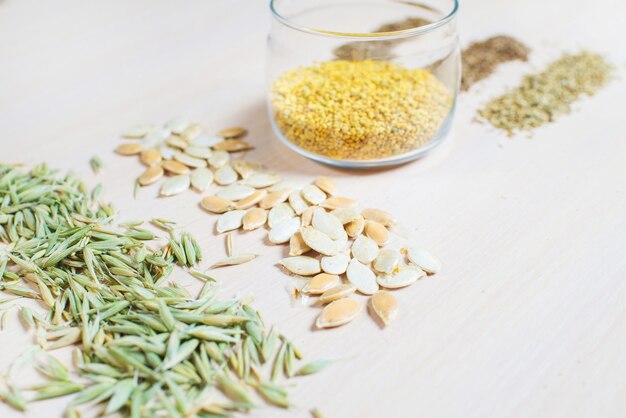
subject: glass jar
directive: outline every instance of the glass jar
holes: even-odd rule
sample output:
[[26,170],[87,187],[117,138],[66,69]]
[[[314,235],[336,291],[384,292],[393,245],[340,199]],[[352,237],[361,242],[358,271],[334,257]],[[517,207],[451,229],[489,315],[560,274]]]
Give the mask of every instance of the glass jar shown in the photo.
[[452,122],[460,78],[460,54],[456,24],[457,0],[423,0],[419,3],[393,0],[271,0],[272,26],[268,41],[267,73],[269,109],[272,126],[276,134],[284,143],[304,156],[324,163],[346,167],[371,167],[399,164],[423,155],[440,143],[446,137]]

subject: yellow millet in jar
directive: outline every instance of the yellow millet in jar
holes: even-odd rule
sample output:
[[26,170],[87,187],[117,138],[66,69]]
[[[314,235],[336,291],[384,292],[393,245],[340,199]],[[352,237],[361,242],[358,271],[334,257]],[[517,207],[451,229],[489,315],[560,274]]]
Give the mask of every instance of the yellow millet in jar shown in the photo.
[[274,81],[270,96],[275,121],[279,129],[288,140],[310,152],[336,159],[366,160],[390,157],[417,149],[435,136],[448,113],[452,103],[452,95],[432,73],[423,69],[409,69],[393,63],[367,60],[363,61],[349,61],[339,60],[294,69],[284,73]]

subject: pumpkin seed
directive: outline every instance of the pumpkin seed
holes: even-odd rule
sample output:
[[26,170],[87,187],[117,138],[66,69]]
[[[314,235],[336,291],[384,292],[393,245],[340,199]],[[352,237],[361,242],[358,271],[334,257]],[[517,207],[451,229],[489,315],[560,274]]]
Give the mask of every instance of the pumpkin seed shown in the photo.
[[141,153],[140,158],[141,162],[150,167],[156,165],[160,163],[162,159],[161,153],[157,149],[151,148],[153,149],[144,149]]
[[307,208],[307,209],[303,211],[301,216],[302,222],[302,226],[308,226],[312,224],[312,219],[315,211],[321,209],[321,208],[315,206],[311,206]]
[[192,140],[191,142],[193,146],[208,147],[212,147],[216,144],[223,141],[224,140],[223,138],[216,135],[212,136],[207,136],[202,134]]
[[124,143],[116,147],[115,152],[119,154],[119,155],[128,156],[135,155],[139,154],[142,150],[143,148],[141,144],[137,143]]
[[174,159],[183,164],[191,168],[198,168],[207,166],[206,160],[199,158],[193,157],[183,152],[178,152],[174,154]]
[[421,268],[425,272],[430,274],[434,274],[440,271],[441,267],[441,262],[435,257],[427,251],[422,249],[412,247],[404,250],[410,262],[416,265]]
[[162,167],[168,172],[174,174],[180,175],[181,174],[187,174],[191,171],[190,170],[187,166],[177,161],[171,160],[167,160],[162,163]]
[[374,221],[379,223],[384,226],[388,227],[392,226],[396,224],[396,219],[389,213],[379,209],[369,208],[362,210],[361,215],[365,218],[363,219]]
[[232,128],[227,128],[220,131],[219,131],[217,135],[223,138],[228,139],[239,138],[244,136],[247,134],[247,130],[245,128],[237,127],[230,127]]
[[348,222],[345,226],[346,233],[347,233],[349,237],[353,238],[359,235],[363,232],[365,225],[365,221],[363,217],[359,216],[358,218],[352,221]]
[[257,170],[263,168],[258,164],[249,162],[241,159],[233,160],[232,159],[231,164],[241,177],[242,179],[246,179],[252,175]]
[[214,150],[208,160],[209,165],[213,168],[216,169],[221,167],[228,163],[230,159],[230,155],[226,151],[220,150]]
[[252,145],[247,142],[243,140],[235,139],[231,139],[218,143],[213,146],[213,149],[225,151],[230,152],[237,152],[252,149]]
[[313,275],[317,274],[321,272],[320,264],[319,260],[311,257],[305,256],[296,256],[294,257],[288,257],[281,260],[280,263],[283,266],[289,271],[295,274],[305,276]]
[[379,286],[376,280],[376,276],[370,268],[360,262],[356,259],[352,259],[349,264],[346,273],[348,281],[356,287],[359,292],[367,295],[371,295],[379,289]]
[[335,216],[343,225],[345,225],[362,217],[361,216],[356,209],[352,208],[339,208],[332,211],[331,214]]
[[162,157],[162,159],[168,160],[172,160],[174,156],[174,154],[179,151],[165,145],[160,145],[158,149]]
[[185,129],[180,135],[184,138],[189,142],[193,141],[196,138],[202,133],[202,129],[200,125],[196,123],[193,123],[186,127]]
[[234,236],[232,232],[231,232],[227,234],[226,235],[225,240],[227,256],[229,257],[233,256],[234,252],[234,240],[233,236]]
[[333,240],[327,235],[311,226],[305,226],[300,229],[302,237],[307,246],[308,246],[319,253],[328,256],[332,256],[337,254],[339,250]]
[[400,254],[398,251],[390,249],[381,249],[378,254],[372,265],[374,269],[381,273],[385,273],[389,274],[393,272],[397,267],[400,259]]
[[215,263],[210,267],[211,269],[228,266],[238,265],[246,263],[255,259],[258,255],[249,253],[251,254],[245,253],[247,254],[242,254],[230,256],[223,259]]
[[160,166],[154,166],[146,169],[142,175],[138,179],[139,184],[142,186],[146,186],[154,183],[164,176],[164,169]]
[[190,187],[190,176],[186,174],[171,177],[164,182],[159,193],[163,196],[170,196],[178,194],[183,192]]
[[307,246],[302,237],[301,233],[297,230],[291,237],[289,241],[290,245],[290,249],[289,254],[291,256],[298,256],[306,253],[312,249]]
[[282,221],[286,219],[295,217],[295,213],[289,204],[285,203],[281,203],[276,205],[269,211],[268,218],[268,224],[271,229],[276,225]]
[[353,257],[362,263],[367,264],[373,261],[377,257],[379,250],[378,246],[375,241],[370,238],[363,235],[359,235],[355,240],[352,245],[351,250]]
[[349,262],[350,262],[350,257],[346,254],[340,253],[334,256],[326,256],[321,258],[321,266],[322,270],[326,273],[338,275],[345,273]]
[[326,177],[322,176],[318,176],[315,180],[314,183],[319,189],[326,193],[326,194],[331,196],[336,194],[337,188],[337,187],[334,182],[330,179]]
[[190,121],[183,117],[175,117],[171,119],[166,123],[165,127],[170,130],[174,133],[179,134],[186,130],[185,129],[190,125]]
[[349,284],[341,284],[325,291],[325,292],[321,294],[319,298],[320,302],[326,304],[334,301],[340,299],[344,298],[351,295],[356,291],[356,287],[354,285],[347,283]]
[[357,203],[355,200],[344,197],[332,196],[320,203],[320,206],[327,209],[332,210],[340,208],[348,208],[355,207]]
[[340,326],[346,324],[354,319],[360,312],[362,308],[360,303],[353,299],[341,298],[343,299],[336,300],[324,307],[316,322],[316,326],[319,328],[328,328]]
[[213,181],[213,174],[211,170],[202,166],[201,168],[197,168],[191,172],[190,179],[191,177],[191,186],[195,189],[201,192],[207,190]]
[[208,196],[203,198],[201,202],[201,207],[206,210],[210,212],[219,214],[235,209],[235,203],[228,199],[222,197],[216,196]]
[[269,173],[255,172],[245,179],[244,184],[256,188],[263,188],[268,187],[280,181],[280,176],[273,173]]
[[387,244],[389,240],[389,235],[388,231],[385,226],[377,222],[373,221],[365,221],[364,234],[375,241],[379,246],[383,246]]
[[268,236],[269,241],[275,244],[282,244],[288,242],[293,234],[298,231],[298,229],[300,226],[300,219],[295,217],[282,220],[270,229]]
[[341,238],[346,234],[343,227],[342,223],[333,215],[327,212],[321,208],[319,208],[314,211],[312,222],[312,226],[317,230],[329,236],[332,240],[337,240]]
[[214,174],[214,180],[217,184],[225,186],[233,183],[238,180],[238,175],[236,171],[229,165],[224,165],[217,169]]
[[326,198],[326,194],[315,185],[307,185],[301,190],[301,194],[304,199],[308,202],[313,205],[318,205],[323,202]]
[[399,307],[398,309],[398,304],[395,298],[390,292],[383,290],[378,290],[370,299],[371,307],[373,311],[386,327],[397,317]]
[[172,135],[165,140],[165,142],[168,146],[183,150],[188,146],[187,142],[183,139],[181,137]]
[[267,219],[267,211],[261,208],[252,208],[247,211],[243,218],[243,229],[247,231],[253,230],[258,228],[262,226],[266,223]]
[[259,203],[259,206],[264,209],[270,209],[277,205],[286,201],[290,194],[290,189],[284,189],[286,190],[281,190],[268,193],[266,197]]
[[122,135],[123,137],[131,139],[138,139],[142,138],[148,134],[156,129],[156,127],[152,125],[141,125],[132,127],[123,132]]
[[377,277],[377,283],[382,287],[390,289],[395,289],[408,286],[416,282],[420,278],[426,275],[426,273],[417,267],[409,266],[408,267],[402,268],[395,274],[382,274]]
[[295,179],[284,179],[273,185],[269,187],[268,190],[270,192],[285,190],[289,189],[290,190],[301,190],[307,183],[301,180]]
[[290,193],[288,199],[291,206],[294,210],[296,214],[301,215],[310,205],[305,201],[301,195],[300,191],[297,190]]
[[190,156],[193,157],[201,159],[209,159],[212,153],[211,150],[207,147],[195,145],[191,145],[193,146],[189,146],[185,149],[185,153]]
[[234,211],[227,212],[219,216],[216,226],[216,229],[218,233],[228,232],[229,231],[238,229],[242,226],[243,218],[245,214],[245,210],[232,210]]
[[267,194],[267,190],[257,190],[249,196],[237,202],[237,209],[246,209],[250,208],[254,206],[262,200]]
[[217,196],[221,197],[235,201],[238,201],[247,197],[251,195],[255,192],[255,189],[248,186],[237,184],[232,184],[218,192]]
[[306,285],[302,288],[302,292],[314,295],[319,295],[332,288],[342,283],[339,276],[325,273],[319,273],[309,280]]

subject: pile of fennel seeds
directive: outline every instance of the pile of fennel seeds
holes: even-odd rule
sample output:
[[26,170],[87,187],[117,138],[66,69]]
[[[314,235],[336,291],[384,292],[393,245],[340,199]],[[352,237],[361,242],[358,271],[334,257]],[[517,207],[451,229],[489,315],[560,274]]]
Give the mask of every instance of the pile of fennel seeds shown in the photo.
[[[192,266],[203,257],[200,250],[190,234],[176,234],[171,223],[155,219],[154,224],[169,231],[164,245],[158,245],[158,237],[139,222],[116,226],[113,208],[94,200],[81,180],[71,176],[64,177],[42,165],[27,173],[11,166],[0,166],[0,238],[5,245],[0,253],[0,289],[14,297],[39,299],[46,308],[45,312],[21,307],[20,318],[35,335],[38,346],[47,352],[62,347],[73,346],[75,372],[48,353],[40,355],[46,359],[36,367],[47,381],[23,388],[16,378],[16,369],[29,362],[38,349],[30,349],[0,380],[0,398],[17,410],[27,410],[28,402],[75,394],[66,407],[66,417],[79,417],[82,405],[89,404],[99,409],[99,415],[117,414],[130,417],[226,417],[237,411],[249,411],[260,401],[254,392],[269,403],[281,407],[290,406],[283,380],[296,376],[314,373],[328,363],[320,361],[298,366],[301,353],[290,341],[273,330],[267,330],[260,315],[244,301],[218,299],[211,278],[189,269],[190,273],[206,282],[195,299],[182,287],[168,281],[176,266]],[[2,304],[15,302],[14,298],[3,298]]]

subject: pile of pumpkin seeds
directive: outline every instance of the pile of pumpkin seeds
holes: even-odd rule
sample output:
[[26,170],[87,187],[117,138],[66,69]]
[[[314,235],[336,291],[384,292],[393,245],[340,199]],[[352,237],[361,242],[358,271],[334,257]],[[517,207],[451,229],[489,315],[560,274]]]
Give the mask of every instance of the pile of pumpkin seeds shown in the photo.
[[147,167],[137,180],[137,186],[147,186],[155,183],[167,176],[161,185],[160,192],[161,196],[172,196],[183,192],[191,187],[201,192],[205,190],[214,182],[220,185],[228,185],[234,183],[239,176],[235,170],[238,166],[236,162],[230,163],[230,153],[245,151],[252,148],[250,144],[242,139],[248,132],[244,129],[235,127],[222,130],[216,135],[205,135],[200,125],[183,118],[174,118],[163,126],[145,125],[132,128],[123,133],[123,137],[134,141],[121,144],[115,149],[118,154],[128,156],[139,156],[140,161]]
[[[384,326],[389,324],[397,317],[398,305],[390,290],[407,287],[421,278],[440,271],[440,262],[426,250],[414,247],[407,247],[397,250],[386,248],[389,240],[389,230],[397,223],[391,214],[383,210],[372,208],[357,210],[357,200],[339,195],[337,186],[330,178],[320,176],[310,184],[292,179],[282,179],[280,175],[267,171],[259,164],[242,159],[231,160],[226,157],[218,168],[210,161],[217,151],[207,147],[230,142],[246,133],[245,128],[230,128],[219,132],[210,143],[206,142],[197,123],[178,124],[170,121],[163,128],[170,136],[156,147],[178,146],[180,154],[186,152],[199,138],[204,145],[210,167],[194,168],[206,170],[221,188],[215,193],[201,198],[200,206],[207,211],[219,215],[214,233],[226,236],[227,257],[214,263],[213,268],[243,264],[256,259],[256,253],[233,254],[232,230],[251,231],[266,227],[268,242],[278,245],[290,245],[289,257],[280,261],[280,265],[289,273],[303,279],[305,283],[294,292],[298,296],[317,297],[324,306],[316,324],[320,328],[331,328],[353,321],[362,309],[362,303],[348,297],[356,293],[371,297],[369,307]],[[143,143],[123,144],[144,147],[147,138],[151,138],[157,128],[136,127],[127,131],[123,136],[137,138]],[[192,126],[195,137],[190,140],[184,139]],[[210,183],[196,188],[199,192],[207,189]],[[223,176],[224,172],[230,173],[226,182]],[[178,161],[185,160],[179,156]]]
[[[95,199],[79,179],[71,175],[63,177],[41,164],[28,173],[11,166],[0,166],[0,239],[4,244],[0,250],[0,289],[16,298],[29,298],[41,301],[44,311],[20,307],[20,318],[33,333],[39,348],[29,350],[16,361],[0,382],[0,399],[18,410],[27,410],[28,402],[75,394],[67,406],[66,417],[79,417],[84,404],[95,406],[101,415],[115,414],[132,417],[225,417],[236,411],[248,411],[257,404],[259,397],[276,406],[289,407],[289,401],[284,385],[286,378],[314,373],[329,363],[318,361],[299,367],[300,352],[293,344],[273,329],[267,330],[261,317],[245,300],[218,300],[212,278],[193,269],[203,256],[191,234],[176,232],[174,222],[155,218],[151,224],[168,232],[163,238],[137,221],[116,225],[112,207]],[[49,351],[73,345],[76,372],[48,353],[37,369],[47,380],[43,383],[26,387],[16,384],[16,372],[42,350]],[[192,297],[187,290],[170,280],[176,264],[205,282],[197,297]]]

